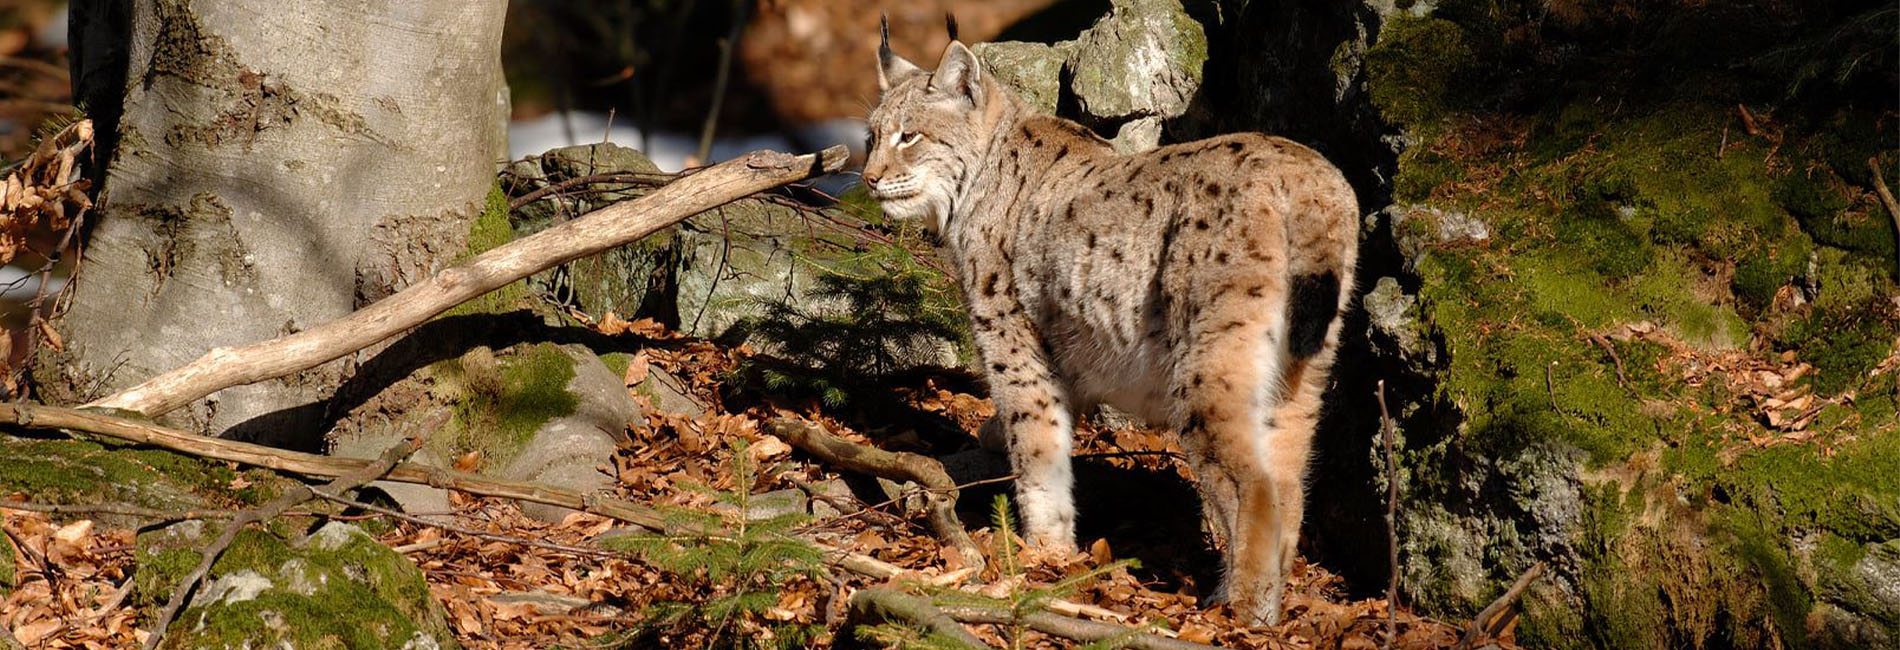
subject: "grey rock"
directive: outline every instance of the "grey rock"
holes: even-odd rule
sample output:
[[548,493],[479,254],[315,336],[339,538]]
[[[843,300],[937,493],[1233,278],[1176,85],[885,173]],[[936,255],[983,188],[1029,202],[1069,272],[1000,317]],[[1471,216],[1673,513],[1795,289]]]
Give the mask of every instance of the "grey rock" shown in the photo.
[[[404,511],[428,519],[446,522],[453,518],[445,513],[454,510],[446,490],[425,485],[383,480],[373,481],[369,486],[385,493]],[[343,458],[376,459],[405,433],[386,427],[353,435],[335,437],[329,454]],[[433,467],[449,467],[450,463],[432,448],[425,446],[409,457],[407,462]]]
[[1380,277],[1373,287],[1360,301],[1368,316],[1368,336],[1377,348],[1393,354],[1419,368],[1435,367],[1438,361],[1435,348],[1425,334],[1425,327],[1419,320],[1416,296],[1404,292],[1394,277]]
[[843,479],[833,478],[811,484],[816,494],[831,498],[812,498],[810,504],[810,514],[819,519],[824,519],[841,516],[845,514],[831,504],[829,500],[837,500],[847,504],[856,498],[848,485]]
[[1060,45],[1024,42],[978,43],[971,48],[985,64],[986,68],[1002,83],[1015,90],[1028,103],[1044,113],[1055,113],[1060,96],[1062,71],[1067,63],[1067,43]]
[[261,593],[276,586],[271,580],[255,570],[247,569],[226,574],[206,584],[203,590],[194,597],[192,603],[197,606],[216,604],[231,604],[255,599]]
[[696,417],[707,413],[707,405],[689,393],[684,379],[656,365],[649,364],[646,377],[634,390],[641,395],[646,396],[658,412],[686,415]]
[[1052,44],[1009,42],[979,44],[974,49],[993,76],[1042,112],[1053,114],[1072,101],[1080,113],[1063,115],[1091,125],[1119,125],[1112,141],[1120,152],[1135,152],[1150,149],[1160,143],[1163,121],[1184,114],[1200,87],[1202,66],[1207,56],[1207,41],[1200,24],[1187,14],[1179,0],[1114,0],[1109,12],[1075,40]]
[[[611,484],[611,477],[598,471],[599,466],[610,463],[619,441],[624,440],[626,426],[645,417],[626,390],[621,380],[590,350],[576,346],[564,346],[563,350],[573,360],[574,374],[565,387],[579,401],[574,413],[549,420],[533,433],[517,455],[498,472],[500,478],[528,481],[585,492],[590,492]],[[543,521],[558,522],[574,510],[545,504],[522,503],[523,514]]]
[[1149,150],[1158,146],[1163,132],[1163,117],[1151,116],[1134,119],[1123,124],[1111,142],[1118,151],[1124,153],[1136,153]]
[[1099,20],[1076,40],[1071,61],[1073,90],[1083,114],[1096,119],[1155,116],[1170,117],[1183,114],[1201,82],[1201,66],[1206,57],[1206,39],[1199,24],[1188,15],[1178,0],[1116,0],[1107,16]]
[[1011,470],[1008,458],[1003,452],[979,448],[958,452],[937,458],[954,484],[963,484],[1010,475]]

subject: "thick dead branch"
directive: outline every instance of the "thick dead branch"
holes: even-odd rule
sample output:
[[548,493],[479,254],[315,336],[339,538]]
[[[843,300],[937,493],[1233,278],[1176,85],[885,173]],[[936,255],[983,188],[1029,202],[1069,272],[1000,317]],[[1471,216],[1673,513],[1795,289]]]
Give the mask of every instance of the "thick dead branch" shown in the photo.
[[[155,620],[144,647],[149,650],[159,647],[170,625],[213,565],[247,525],[272,520],[293,507],[318,497],[313,488],[296,483],[268,503],[258,509],[241,512],[229,522],[219,536],[203,549],[200,563],[175,587],[167,603]],[[411,435],[391,446],[375,462],[340,475],[321,488],[330,493],[339,493],[359,488],[386,474],[400,462],[420,448],[425,439],[420,435]]]
[[881,622],[898,622],[918,626],[973,649],[990,648],[982,641],[956,620],[935,606],[929,599],[886,588],[871,588],[858,591],[848,599],[853,624],[873,624]]
[[283,337],[236,348],[216,347],[195,361],[87,406],[132,411],[153,418],[223,389],[289,375],[350,354],[413,328],[461,303],[548,268],[630,243],[680,220],[758,192],[840,169],[848,155],[844,147],[836,146],[815,154],[795,155],[766,151],[754,152],[683,177],[641,198],[611,205],[476,256],[338,320]]
[[1464,649],[1472,648],[1481,639],[1495,636],[1502,627],[1503,619],[1499,616],[1517,600],[1532,583],[1545,572],[1546,563],[1539,561],[1520,575],[1506,591],[1484,609],[1469,623],[1459,644],[1459,648]]
[[1040,611],[1016,616],[1007,609],[964,606],[941,607],[943,612],[955,620],[966,623],[1009,624],[1020,624],[1044,633],[1084,642],[1114,639],[1123,647],[1141,650],[1210,650],[1217,647],[1144,632],[1118,624],[1078,619],[1048,611]]
[[938,461],[918,454],[888,451],[852,442],[831,434],[815,423],[791,418],[777,418],[769,425],[771,433],[827,463],[849,470],[889,479],[916,482],[925,488],[929,523],[940,540],[949,545],[959,554],[965,565],[979,568],[985,563],[982,554],[955,513],[958,489]]

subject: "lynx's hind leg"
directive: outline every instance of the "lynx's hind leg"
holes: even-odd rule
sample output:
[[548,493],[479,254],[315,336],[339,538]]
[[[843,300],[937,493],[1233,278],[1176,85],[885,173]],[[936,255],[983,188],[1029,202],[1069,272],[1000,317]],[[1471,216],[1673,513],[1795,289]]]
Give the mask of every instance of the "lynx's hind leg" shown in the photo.
[[1286,334],[1281,310],[1270,303],[1277,292],[1262,292],[1261,298],[1238,305],[1219,305],[1203,314],[1205,326],[1193,327],[1172,381],[1176,404],[1175,417],[1216,537],[1226,541],[1221,589],[1243,622],[1277,623],[1284,586],[1284,558],[1289,557],[1288,540],[1297,540],[1298,512],[1286,513],[1276,470],[1287,463],[1280,459],[1280,450],[1264,444],[1268,438],[1267,416],[1278,393]]
[[1268,415],[1264,444],[1271,451],[1271,465],[1267,468],[1274,484],[1277,509],[1289,522],[1280,531],[1283,536],[1279,564],[1283,575],[1291,572],[1303,518],[1305,477],[1317,428],[1323,396],[1336,352],[1341,320],[1338,315],[1345,308],[1350,292],[1340,285],[1352,282],[1349,270],[1343,277],[1334,273],[1294,277],[1289,304],[1289,334],[1280,381],[1281,395]]

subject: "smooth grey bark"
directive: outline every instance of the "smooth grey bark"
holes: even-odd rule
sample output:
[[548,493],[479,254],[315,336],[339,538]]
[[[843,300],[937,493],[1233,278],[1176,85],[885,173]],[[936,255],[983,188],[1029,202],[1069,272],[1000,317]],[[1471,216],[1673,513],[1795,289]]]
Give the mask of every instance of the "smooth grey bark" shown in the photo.
[[[77,95],[95,112],[115,114],[117,145],[108,162],[97,219],[88,234],[83,265],[61,323],[67,352],[39,364],[39,384],[50,402],[83,403],[189,362],[216,346],[232,346],[269,339],[341,317],[448,264],[464,250],[470,222],[480,211],[505,153],[507,94],[499,59],[506,0],[440,3],[405,0],[285,0],[269,3],[199,0],[133,0],[125,10],[108,1],[75,3],[76,60],[99,72],[75,76]],[[322,409],[314,405],[345,378],[347,358],[288,378],[224,390],[171,416],[173,423],[208,433],[308,446]],[[108,37],[114,23],[122,24],[122,38]],[[123,69],[123,79],[99,79]]]

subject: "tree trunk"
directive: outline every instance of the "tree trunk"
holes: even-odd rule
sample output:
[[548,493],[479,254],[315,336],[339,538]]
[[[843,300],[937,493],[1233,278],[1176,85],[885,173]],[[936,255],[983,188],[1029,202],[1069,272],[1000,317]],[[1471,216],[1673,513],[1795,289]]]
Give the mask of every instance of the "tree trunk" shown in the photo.
[[[498,59],[506,2],[455,2],[286,0],[268,5],[206,0],[133,0],[127,9],[110,0],[74,3],[75,94],[118,141],[107,162],[98,217],[88,233],[83,263],[60,327],[66,350],[38,363],[37,382],[49,403],[83,403],[191,361],[211,348],[261,341],[337,319],[446,265],[464,250],[470,222],[480,211],[505,152],[506,89]],[[308,447],[322,414],[318,404],[348,373],[347,358],[280,380],[223,390],[171,416],[174,424],[231,437]]]

